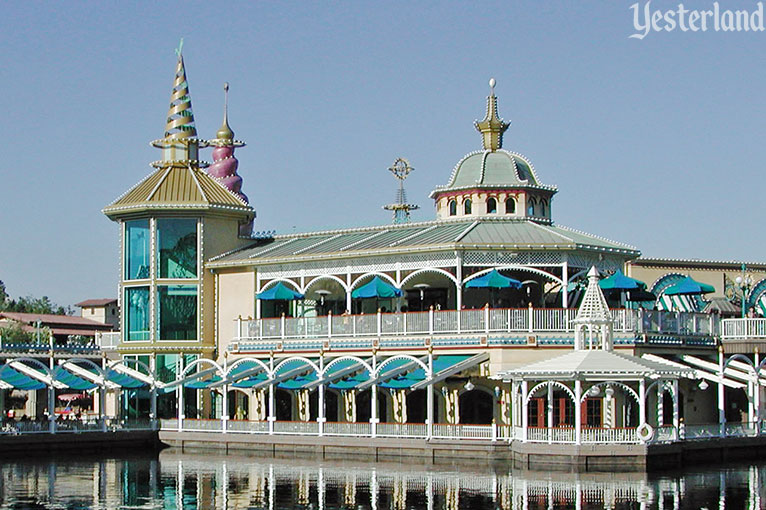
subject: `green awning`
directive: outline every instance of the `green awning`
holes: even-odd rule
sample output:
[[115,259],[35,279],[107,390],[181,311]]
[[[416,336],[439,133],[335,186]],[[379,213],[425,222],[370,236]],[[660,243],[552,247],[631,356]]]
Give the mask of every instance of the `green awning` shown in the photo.
[[21,373],[7,365],[0,367],[0,380],[12,386],[16,389],[25,390],[37,390],[47,388],[46,384]]

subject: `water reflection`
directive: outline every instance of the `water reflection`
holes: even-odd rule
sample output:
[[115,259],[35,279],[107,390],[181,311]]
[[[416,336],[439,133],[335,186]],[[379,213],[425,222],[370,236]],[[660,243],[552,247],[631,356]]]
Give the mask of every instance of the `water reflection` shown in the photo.
[[487,468],[440,468],[407,464],[319,463],[236,456],[224,456],[163,452],[157,457],[32,460],[5,460],[0,466],[0,508],[75,508],[250,509],[385,509],[398,510],[421,509],[483,509],[526,510],[572,508],[577,509],[668,509],[703,508],[760,509],[765,502],[762,481],[766,479],[766,465],[747,465],[659,476],[630,473],[579,474],[516,472]]

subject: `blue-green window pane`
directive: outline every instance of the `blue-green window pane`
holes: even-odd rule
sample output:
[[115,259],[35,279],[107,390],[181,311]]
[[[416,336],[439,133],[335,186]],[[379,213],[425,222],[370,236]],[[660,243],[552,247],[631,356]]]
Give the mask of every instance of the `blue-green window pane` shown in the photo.
[[156,368],[157,378],[162,382],[166,383],[175,380],[177,375],[177,367],[179,356],[178,354],[158,354],[156,357]]
[[150,243],[149,219],[145,220],[136,220],[125,222],[125,279],[129,280],[149,278],[150,256],[151,252]]
[[125,289],[126,330],[125,341],[145,341],[150,339],[149,287],[132,287]]
[[197,278],[197,221],[193,219],[171,219],[157,219],[157,244],[160,278]]
[[157,326],[160,340],[197,340],[197,285],[177,285],[175,286],[159,286],[157,293],[158,301]]

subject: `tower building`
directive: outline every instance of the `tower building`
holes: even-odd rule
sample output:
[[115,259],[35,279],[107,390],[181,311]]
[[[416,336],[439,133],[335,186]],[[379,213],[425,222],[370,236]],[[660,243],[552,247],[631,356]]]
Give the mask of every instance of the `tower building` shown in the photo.
[[[207,260],[214,256],[243,246],[248,242],[255,211],[241,191],[241,179],[236,173],[237,161],[234,157],[234,148],[245,144],[234,139],[225,106],[223,124],[215,139],[208,141],[198,139],[183,57],[178,49],[176,69],[164,136],[150,143],[161,151],[161,159],[150,164],[155,170],[102,210],[106,217],[120,224],[120,297],[122,306],[120,354],[125,358],[138,360],[155,369],[160,378],[170,382],[194,358],[215,356],[215,280],[206,267]],[[207,164],[200,159],[199,150],[212,145],[214,163],[206,170]]]

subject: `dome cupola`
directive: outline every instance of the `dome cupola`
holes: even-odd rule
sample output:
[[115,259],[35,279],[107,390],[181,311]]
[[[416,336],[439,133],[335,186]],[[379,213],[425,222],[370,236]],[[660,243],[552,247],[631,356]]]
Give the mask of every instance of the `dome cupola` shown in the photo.
[[504,217],[529,219],[543,223],[551,223],[550,205],[552,197],[557,191],[555,187],[539,183],[531,162],[523,155],[502,149],[503,135],[510,125],[499,117],[494,87],[496,83],[494,78],[489,81],[490,88],[485,118],[473,124],[482,136],[483,150],[472,152],[463,157],[456,165],[447,184],[434,189],[429,196],[435,200],[438,219],[457,217],[495,215]]

